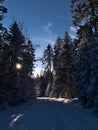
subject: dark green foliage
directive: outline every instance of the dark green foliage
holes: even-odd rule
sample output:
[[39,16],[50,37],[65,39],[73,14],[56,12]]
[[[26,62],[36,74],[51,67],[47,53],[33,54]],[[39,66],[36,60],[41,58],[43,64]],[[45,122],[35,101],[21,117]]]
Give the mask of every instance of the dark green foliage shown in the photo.
[[[29,88],[27,88],[27,90],[23,88],[23,86],[26,87],[25,82],[25,80],[23,80],[32,74],[32,71],[34,67],[34,63],[35,57],[34,53],[35,51],[32,44],[30,40],[26,39],[21,30],[18,24],[16,23],[18,22],[14,22],[11,26],[10,28],[9,39],[10,53],[9,57],[10,61],[9,68],[9,74],[13,80],[13,85],[12,86],[13,90],[14,88],[18,90],[13,93],[15,94],[13,95],[19,99],[17,100],[20,100],[24,98],[24,99],[27,97],[24,97],[25,96],[25,91],[29,91]],[[17,69],[16,67],[17,63],[21,65],[21,69]],[[24,95],[23,97],[23,92],[24,94]],[[24,86],[23,84],[24,81]],[[11,82],[12,84],[12,81]],[[16,92],[16,95],[15,93]]]
[[47,72],[43,72],[43,74],[35,78],[35,85],[36,91],[36,95],[40,97],[45,97],[46,96],[46,92],[49,81],[48,73]]
[[5,56],[6,51],[6,47],[8,47],[7,43],[6,42],[6,38],[7,32],[6,28],[3,27],[2,22],[2,21],[4,17],[7,12],[7,8],[6,8],[1,4],[3,4],[3,0],[0,0],[0,102],[4,102],[5,97],[4,94],[4,85],[7,83],[4,82],[4,78],[6,74],[8,69],[8,65],[4,63],[6,62],[7,64],[7,61],[3,61],[6,59],[4,58],[8,56],[7,55]]
[[[33,67],[34,69],[34,63],[35,57],[34,53],[35,51],[31,41],[25,38],[18,24],[16,23],[18,22],[14,22],[11,26],[10,31],[9,40],[9,44],[11,49],[10,50],[10,73],[13,72],[13,73],[17,73],[17,72],[18,70],[20,74],[21,77],[24,77],[28,75],[29,74],[31,74],[32,70]],[[20,63],[22,67],[20,71],[15,68],[17,63]]]
[[73,24],[79,27],[78,32],[77,30],[78,39],[79,41],[77,42],[81,44],[85,44],[87,43],[92,41],[90,40],[94,40],[94,36],[97,32],[98,34],[98,4],[97,0],[81,0],[83,1],[79,0],[71,0],[71,13],[72,11]]
[[83,25],[87,24],[91,27],[94,32],[97,32],[98,30],[97,31],[98,27],[97,29],[98,25],[98,1],[96,0],[81,0],[83,1],[79,0],[71,0],[71,9],[73,21],[74,24],[78,26],[82,24],[85,24]]
[[15,106],[20,104],[24,102],[28,102],[27,101],[32,99],[36,99],[36,93],[34,87],[34,82],[32,78],[28,76],[29,77],[22,78],[22,79],[17,81],[18,83],[16,87],[12,87],[12,89],[9,99],[10,97],[9,104],[11,106]]
[[78,96],[84,106],[85,105],[87,107],[92,107],[97,110],[98,108],[98,92],[97,94],[98,88],[98,71],[97,73],[98,69],[98,47],[96,43],[96,41],[91,42],[93,43],[88,43],[88,44],[80,48],[78,60],[76,63],[77,63],[76,66],[77,69],[76,70],[75,76],[76,80],[78,95]]
[[86,25],[80,25],[80,27],[77,31],[78,41],[79,44],[85,44],[95,39],[93,37],[93,32],[91,27],[89,26],[87,25],[89,24],[84,24]]
[[51,95],[49,93],[51,92],[52,86],[53,77],[52,76],[53,62],[53,52],[52,48],[50,44],[48,44],[47,48],[44,52],[43,59],[42,57],[42,61],[45,71],[45,72],[47,75],[46,81],[47,80],[48,81],[47,85],[46,96],[47,96]]
[[[4,103],[5,102],[10,105],[16,105],[20,102],[27,100],[29,98],[35,98],[34,85],[31,81],[30,74],[31,76],[34,68],[35,54],[34,55],[35,50],[30,40],[26,38],[22,31],[20,26],[19,25],[16,21],[11,24],[9,31],[5,28],[3,26],[1,22],[5,16],[6,12],[7,14],[7,9],[2,5],[3,1],[4,0],[0,0],[0,102]],[[19,69],[16,67],[17,63],[21,65],[21,68]]]
[[1,21],[4,19],[5,15],[7,12],[7,8],[2,5],[4,1],[5,0],[0,0],[0,30],[3,30],[4,28],[2,25]]
[[61,87],[61,83],[59,79],[60,75],[60,64],[61,66],[60,56],[59,58],[62,44],[62,39],[59,37],[56,42],[54,46],[54,52],[53,65],[54,78],[53,76],[54,79],[53,84],[52,96],[55,97],[59,97],[59,95],[61,91],[60,92]]
[[42,60],[43,65],[45,69],[45,70],[50,71],[51,71],[52,67],[53,62],[52,64],[53,58],[53,52],[52,48],[50,44],[48,44],[47,49],[44,50],[44,52]]
[[62,42],[62,40],[59,36],[54,46],[54,51],[53,64],[53,69],[56,70],[60,63],[59,55],[60,53]]
[[[2,94],[3,92],[3,100],[8,101],[10,106],[12,104],[15,105],[22,101],[34,96],[34,86],[31,87],[29,77],[32,73],[34,66],[35,55],[34,54],[35,51],[33,46],[30,40],[26,39],[22,32],[22,31],[17,23],[18,22],[14,22],[11,26],[9,32],[5,33],[7,35],[3,35],[2,53],[0,59],[1,57],[1,62],[0,66],[2,70],[1,77],[1,84],[3,88],[1,91]],[[21,68],[19,69],[15,66],[18,64],[22,65],[21,66]],[[33,96],[32,96],[30,91],[32,91]],[[27,86],[29,85],[29,87]],[[28,82],[28,85],[27,84]]]
[[75,56],[76,59],[74,63],[75,63],[75,76],[77,88],[77,93],[79,98],[83,105],[84,105],[87,107],[93,108],[93,111],[98,111],[98,1],[96,0],[72,0],[71,9],[72,10],[73,22],[75,25],[79,26],[79,28],[77,32],[78,36],[78,41],[77,39],[78,47],[77,56]]
[[55,72],[54,79],[54,86],[53,95],[57,97],[74,97],[75,95],[75,87],[73,75],[74,70],[73,61],[73,45],[71,41],[70,37],[66,31],[64,39],[62,41],[59,37],[55,45],[54,56],[54,74]]
[[2,74],[3,73],[1,69],[1,66],[3,59],[2,57],[4,53],[5,45],[6,42],[4,41],[5,39],[6,34],[6,30],[3,26],[1,22],[2,21],[4,17],[7,12],[7,8],[6,8],[2,5],[3,1],[4,0],[1,0],[0,3],[0,73]]

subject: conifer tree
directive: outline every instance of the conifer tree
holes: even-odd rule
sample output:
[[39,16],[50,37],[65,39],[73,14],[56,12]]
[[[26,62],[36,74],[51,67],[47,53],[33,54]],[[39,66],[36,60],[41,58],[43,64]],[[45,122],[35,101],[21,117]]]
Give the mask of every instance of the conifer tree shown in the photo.
[[[47,47],[47,49],[46,48],[43,55],[42,62],[45,70],[45,73],[47,73],[48,74],[48,79],[45,79],[48,80],[48,84],[47,84],[48,86],[47,86],[46,95],[49,96],[49,94],[52,88],[52,68],[53,68],[53,51],[51,45],[49,43]],[[48,84],[49,84],[49,85]]]
[[4,52],[3,47],[5,46],[4,41],[4,35],[6,30],[3,26],[2,23],[3,17],[4,19],[6,12],[7,14],[7,8],[2,5],[4,1],[5,0],[0,0],[0,73],[4,73],[2,71],[1,63],[2,65],[3,59],[2,57]]
[[15,68],[17,63],[20,63],[22,67],[20,72],[20,76],[28,76],[26,75],[31,74],[32,70],[34,67],[34,63],[35,57],[34,52],[35,52],[32,42],[28,39],[26,39],[22,32],[22,31],[17,23],[18,22],[14,22],[11,26],[10,31],[10,37],[9,35],[10,43],[9,43],[11,48],[10,52],[11,51],[10,55],[11,53],[10,58],[10,71],[14,71],[12,72],[16,73],[16,69]]
[[60,63],[59,56],[61,48],[62,42],[62,40],[59,36],[57,40],[56,41],[56,42],[54,46],[54,50],[53,63],[53,68],[54,74],[55,72],[58,67]]
[[82,104],[86,106],[86,107],[93,108],[94,112],[96,109],[98,112],[98,92],[97,94],[98,89],[97,84],[98,78],[97,74],[98,66],[98,62],[97,58],[98,54],[98,39],[97,41],[98,33],[98,4],[97,0],[72,0],[72,6],[71,4],[72,9],[73,23],[78,26],[79,26],[79,28],[77,32],[78,36],[78,45],[79,43],[78,50],[78,56],[76,56],[75,69],[75,74],[78,96],[82,103]]
[[42,62],[45,69],[45,70],[50,71],[51,71],[52,67],[52,62],[53,56],[53,52],[52,48],[50,44],[48,44],[47,49],[46,48],[43,55],[43,59]]
[[82,24],[84,24],[82,25],[88,24],[88,26],[90,26],[94,32],[97,32],[98,30],[98,1],[96,0],[81,0],[83,1],[79,0],[71,0],[71,9],[73,21],[74,24],[78,26]]
[[7,44],[6,40],[8,40],[6,38],[7,32],[6,28],[3,26],[2,21],[4,18],[7,12],[7,8],[3,6],[3,4],[4,0],[0,0],[0,103],[4,101],[5,95],[4,91],[5,87],[4,78],[7,71],[8,67],[6,63],[7,63],[7,60],[5,64],[5,60],[4,58],[6,51],[7,46],[8,48]]
[[74,24],[79,27],[78,31],[77,32],[79,39],[79,41],[77,41],[81,44],[84,44],[85,46],[86,43],[91,41],[92,40],[96,39],[96,38],[98,35],[98,21],[97,23],[98,19],[98,6],[97,2],[98,4],[97,0],[81,0],[83,1],[79,0],[71,0],[71,9],[73,21],[73,25]]
[[[11,95],[9,96],[12,96],[11,100],[9,101],[11,106],[13,104],[15,105],[22,100],[26,99],[27,98],[26,96],[30,89],[27,84],[27,81],[29,85],[30,83],[30,77],[29,79],[28,75],[31,75],[32,72],[34,67],[34,63],[35,57],[34,53],[35,51],[31,41],[27,39],[24,35],[17,22],[15,21],[11,26],[9,32],[9,37],[8,35],[9,42],[8,42],[9,47],[7,51],[8,52],[9,66],[8,74],[9,80],[9,84],[11,84],[10,91],[11,91]],[[32,91],[33,93],[33,90]]]
[[59,97],[60,89],[61,85],[60,87],[60,79],[59,81],[60,73],[60,64],[61,66],[60,57],[60,53],[62,44],[62,40],[59,36],[55,43],[54,47],[54,51],[53,64],[53,82],[52,95],[54,97]]
[[[68,96],[66,97],[74,97],[75,93],[73,76],[73,60],[72,53],[73,55],[72,50],[73,52],[72,47],[73,46],[71,40],[71,39],[67,32],[66,31],[64,39],[61,41],[60,42],[59,54],[57,55],[58,59],[58,65],[57,63],[55,68],[54,66],[55,77],[54,75],[54,95],[58,96],[57,97],[61,96],[61,97],[63,96],[64,97]],[[56,62],[54,59],[54,63]],[[53,55],[56,56],[56,54]],[[58,45],[58,40],[57,43]],[[54,52],[56,52],[55,50]]]

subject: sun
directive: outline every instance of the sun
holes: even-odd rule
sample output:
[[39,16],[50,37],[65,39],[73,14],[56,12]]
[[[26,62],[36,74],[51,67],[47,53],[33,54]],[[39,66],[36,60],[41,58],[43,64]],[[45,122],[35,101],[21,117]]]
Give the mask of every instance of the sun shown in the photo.
[[22,65],[18,63],[16,63],[16,69],[21,69],[22,67]]

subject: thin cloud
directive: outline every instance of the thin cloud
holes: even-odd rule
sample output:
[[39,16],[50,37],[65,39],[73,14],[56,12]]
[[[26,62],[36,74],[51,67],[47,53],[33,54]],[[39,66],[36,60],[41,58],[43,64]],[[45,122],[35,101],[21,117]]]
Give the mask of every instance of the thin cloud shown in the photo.
[[47,25],[43,26],[43,30],[46,32],[51,32],[51,28],[53,25],[53,23],[48,23]]
[[52,28],[53,24],[52,22],[48,22],[45,26],[42,26],[43,35],[41,36],[34,36],[32,39],[32,40],[37,42],[39,44],[45,48],[45,45],[52,44],[53,46],[57,37],[57,35],[52,32]]
[[48,22],[49,23],[45,26],[41,26],[43,27],[41,28],[43,33],[41,34],[43,35],[36,36],[38,35],[32,36],[32,40],[34,44],[37,44],[41,47],[37,48],[36,53],[36,57],[41,57],[39,56],[43,55],[43,52],[46,48],[48,44],[51,44],[53,46],[54,45],[57,38],[57,35],[53,33],[51,28],[53,24]]

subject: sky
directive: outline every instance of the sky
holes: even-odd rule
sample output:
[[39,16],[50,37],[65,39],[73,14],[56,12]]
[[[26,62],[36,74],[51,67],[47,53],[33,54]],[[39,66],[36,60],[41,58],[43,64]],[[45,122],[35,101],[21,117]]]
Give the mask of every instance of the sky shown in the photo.
[[[36,51],[36,58],[42,57],[44,49],[46,49],[47,45],[49,44],[54,45],[54,44],[56,40],[59,36],[62,37],[64,36],[65,31],[68,31],[72,37],[73,39],[76,30],[75,29],[72,24],[72,20],[70,10],[70,0],[5,0],[4,5],[8,8],[8,12],[3,22],[4,26],[9,27],[13,21],[14,20],[16,20],[22,23],[23,23],[24,30],[30,38],[31,39],[33,44],[37,44],[40,46]],[[41,63],[37,62],[39,63],[36,63],[36,73],[40,73],[39,72],[41,68]]]

